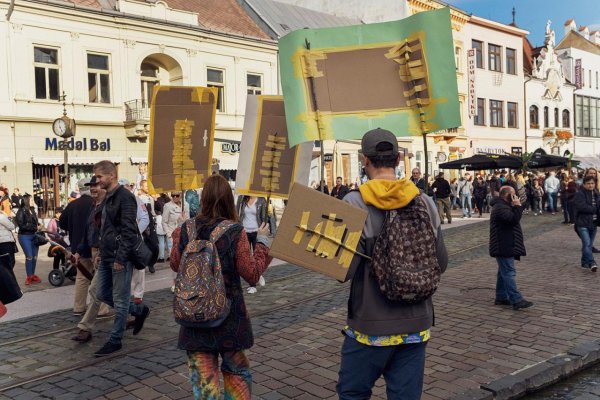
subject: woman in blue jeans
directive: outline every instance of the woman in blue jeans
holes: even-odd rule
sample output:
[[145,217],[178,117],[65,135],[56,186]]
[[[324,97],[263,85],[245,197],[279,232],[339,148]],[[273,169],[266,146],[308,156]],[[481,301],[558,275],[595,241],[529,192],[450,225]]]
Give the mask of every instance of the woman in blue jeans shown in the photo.
[[39,247],[35,243],[35,234],[38,230],[38,220],[35,211],[31,205],[31,195],[25,193],[22,201],[16,215],[16,222],[19,229],[18,234],[18,239],[21,246],[26,257],[26,262],[25,264],[27,277],[25,281],[25,285],[29,285],[33,283],[40,283],[41,280],[35,273],[38,251]]

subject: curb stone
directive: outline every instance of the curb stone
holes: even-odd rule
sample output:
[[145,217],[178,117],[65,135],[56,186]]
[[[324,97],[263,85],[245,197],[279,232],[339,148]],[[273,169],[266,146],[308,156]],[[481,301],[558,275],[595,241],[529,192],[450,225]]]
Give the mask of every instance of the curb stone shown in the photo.
[[508,400],[517,399],[563,380],[600,362],[600,339],[585,343],[572,348],[565,354],[561,354],[535,365],[531,366],[488,383],[481,385],[479,389],[472,389],[454,396],[451,400]]

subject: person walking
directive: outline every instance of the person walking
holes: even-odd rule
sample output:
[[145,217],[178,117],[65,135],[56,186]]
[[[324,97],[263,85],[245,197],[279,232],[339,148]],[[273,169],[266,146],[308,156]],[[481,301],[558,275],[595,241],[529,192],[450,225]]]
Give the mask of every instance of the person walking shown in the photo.
[[266,199],[252,196],[239,196],[236,207],[237,209],[237,215],[239,215],[239,219],[248,237],[248,239],[252,249],[255,249],[258,229],[263,223],[269,223],[265,218],[267,204],[265,200]]
[[340,200],[350,191],[348,187],[349,186],[343,185],[343,181],[342,177],[337,177],[336,180],[336,184],[332,190],[330,195]]
[[268,236],[269,229],[266,224],[259,225],[256,248],[252,251],[246,234],[238,219],[230,187],[226,179],[219,175],[212,175],[205,182],[201,197],[201,212],[194,220],[196,229],[195,237],[188,237],[188,227],[193,220],[186,221],[179,232],[171,259],[171,268],[175,271],[179,270],[181,256],[191,240],[208,240],[212,232],[224,222],[229,223],[229,227],[215,243],[224,278],[226,295],[232,302],[229,314],[221,325],[211,328],[200,328],[180,327],[178,347],[187,352],[190,381],[195,399],[221,399],[221,391],[219,387],[219,355],[221,360],[225,399],[250,400],[252,379],[249,362],[245,351],[253,346],[254,341],[252,329],[243,294],[241,278],[254,287],[272,259],[268,254],[270,243]]
[[512,305],[514,310],[524,309],[533,306],[532,302],[525,300],[517,288],[516,279],[516,272],[514,261],[526,255],[526,251],[520,222],[522,215],[522,205],[512,186],[502,186],[498,197],[492,200],[492,209],[490,217],[490,235],[489,250],[490,256],[496,258],[498,266],[496,285],[495,305]]
[[96,318],[102,318],[115,315],[109,306],[98,299],[97,292],[97,286],[98,276],[97,271],[100,261],[99,253],[100,249],[100,233],[101,229],[102,213],[106,196],[106,190],[99,186],[95,176],[93,176],[88,184],[90,191],[90,195],[95,202],[87,219],[83,238],[78,247],[73,255],[76,262],[80,260],[80,254],[90,253],[93,264],[94,273],[90,283],[88,292],[91,300],[88,304],[86,311],[77,326],[79,330],[71,339],[80,343],[86,343],[92,339],[92,333],[95,326]]
[[105,203],[102,213],[102,223],[100,235],[100,253],[101,261],[98,269],[97,294],[99,300],[114,308],[115,316],[113,327],[109,339],[102,348],[94,353],[97,357],[109,355],[121,349],[128,313],[132,314],[135,318],[133,332],[134,336],[139,333],[150,311],[148,307],[142,304],[135,304],[130,300],[132,272],[134,267],[130,261],[130,256],[139,240],[139,233],[136,220],[137,204],[135,196],[127,189],[119,185],[116,167],[114,163],[104,160],[94,165],[94,173],[99,186],[107,191]]
[[173,245],[172,235],[174,230],[190,217],[189,216],[187,209],[183,215],[182,204],[182,193],[179,191],[175,191],[171,193],[171,201],[164,204],[162,215],[162,226],[167,239],[168,253],[171,253]]
[[470,175],[467,171],[459,181],[458,186],[458,190],[462,205],[463,209],[463,218],[471,218],[472,212],[472,201],[473,187],[472,180]]
[[583,180],[583,185],[573,198],[572,203],[574,218],[574,228],[582,242],[582,246],[581,267],[589,269],[593,272],[597,271],[598,267],[593,255],[593,245],[599,221],[598,216],[600,209],[600,194],[595,189],[595,177],[588,175]]
[[[420,399],[423,385],[426,348],[433,320],[433,303],[431,297],[419,302],[409,303],[390,301],[381,289],[370,261],[357,255],[353,259],[347,278],[352,280],[346,325],[342,331],[345,336],[341,352],[341,362],[337,387],[338,396],[341,400],[370,399],[373,386],[382,374],[386,382],[388,399]],[[375,243],[383,230],[387,213],[410,206],[412,211],[418,208],[425,212],[428,221],[418,220],[431,225],[431,230],[426,225],[418,232],[421,236],[426,235],[433,240],[423,246],[422,256],[439,267],[439,273],[445,272],[447,264],[447,254],[443,239],[439,218],[433,200],[421,192],[414,183],[406,179],[396,179],[395,170],[400,161],[397,140],[393,133],[382,129],[375,129],[364,134],[361,143],[363,163],[370,180],[356,191],[350,193],[343,199],[350,204],[366,210],[368,214],[357,251],[371,257],[376,247]]]
[[15,254],[18,250],[16,244],[13,233],[15,226],[4,211],[0,210],[0,318],[6,314],[7,310],[5,305],[14,302],[23,296],[14,273],[15,258]]
[[10,198],[11,202],[11,206],[13,214],[14,215],[16,215],[16,211],[17,212],[23,198],[23,197],[20,193],[20,192],[19,188],[15,187],[13,191],[13,193]]
[[[451,194],[451,200],[452,210],[456,210],[458,201],[457,190],[457,178],[453,178],[450,182]],[[462,206],[459,207],[462,208]]]
[[[94,206],[94,199],[90,196],[89,186],[90,178],[82,178],[77,184],[80,193],[80,197],[69,203],[60,217],[59,222],[60,228],[68,232],[71,247],[72,251],[78,251],[80,244],[84,238],[88,218]],[[75,292],[73,310],[74,315],[82,315],[86,310],[88,293],[92,275],[94,270],[93,262],[91,252],[89,248],[82,248],[77,259],[77,272],[75,286]]]
[[39,246],[36,244],[35,235],[38,230],[38,219],[32,204],[32,198],[30,194],[25,193],[22,201],[15,218],[18,229],[18,239],[26,258],[25,264],[26,272],[26,276],[25,285],[29,285],[33,283],[40,283],[41,279],[35,274]]
[[532,197],[533,195],[533,209],[535,217],[539,214],[541,215],[543,211],[542,202],[544,194],[543,188],[541,187],[537,178],[533,178]]
[[451,208],[450,197],[451,193],[451,189],[450,185],[448,181],[444,179],[444,173],[440,172],[432,185],[432,189],[436,197],[436,203],[438,211],[441,224],[444,224],[444,212],[448,222],[450,225],[452,221]]
[[476,206],[480,219],[482,216],[484,207],[484,203],[488,192],[488,188],[486,183],[484,180],[483,176],[479,175],[473,185],[473,194],[475,201]]
[[555,172],[551,171],[549,175],[544,182],[544,190],[548,197],[548,211],[553,215],[555,215],[557,208],[558,195],[560,188],[560,182],[557,177],[556,179]]

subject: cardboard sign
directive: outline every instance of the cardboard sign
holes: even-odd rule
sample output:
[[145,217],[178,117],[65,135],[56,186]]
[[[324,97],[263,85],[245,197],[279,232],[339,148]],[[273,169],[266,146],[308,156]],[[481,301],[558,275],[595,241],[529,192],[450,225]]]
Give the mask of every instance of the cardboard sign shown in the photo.
[[157,193],[201,188],[206,178],[211,175],[214,132],[217,96],[217,88],[169,86],[155,86],[151,110],[149,152],[148,185],[151,193]]
[[236,192],[240,194],[263,197],[287,198],[294,182],[308,183],[313,143],[305,143],[289,148],[283,96],[248,95],[246,110],[236,181]]
[[342,201],[300,184],[294,184],[291,191],[289,200],[279,226],[270,252],[272,256],[291,263],[323,274],[344,282],[359,242],[367,216],[367,212]]
[[312,140],[341,139],[358,139],[367,131],[379,127],[390,130],[397,136],[412,136],[461,126],[453,42],[449,8],[420,13],[399,21],[330,28],[297,30],[283,37],[279,42],[282,87],[284,95],[290,145]]

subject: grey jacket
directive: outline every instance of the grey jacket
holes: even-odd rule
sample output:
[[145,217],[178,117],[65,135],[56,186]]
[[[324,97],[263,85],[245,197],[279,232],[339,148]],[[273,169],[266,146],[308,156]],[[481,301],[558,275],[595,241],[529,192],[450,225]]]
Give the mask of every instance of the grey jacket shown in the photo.
[[[348,310],[347,324],[353,329],[367,335],[384,336],[413,333],[419,332],[430,328],[434,322],[433,302],[431,298],[421,303],[410,305],[393,302],[387,299],[381,292],[376,280],[371,271],[370,261],[355,255],[346,279],[352,279]],[[371,255],[377,238],[382,228],[386,212],[365,204],[359,191],[352,191],[342,200],[368,211],[368,215],[358,247],[358,251],[364,254]],[[442,235],[439,217],[435,205],[430,197],[420,194],[427,206],[437,240],[436,245],[438,262],[443,273],[446,269],[448,262],[447,252]]]

